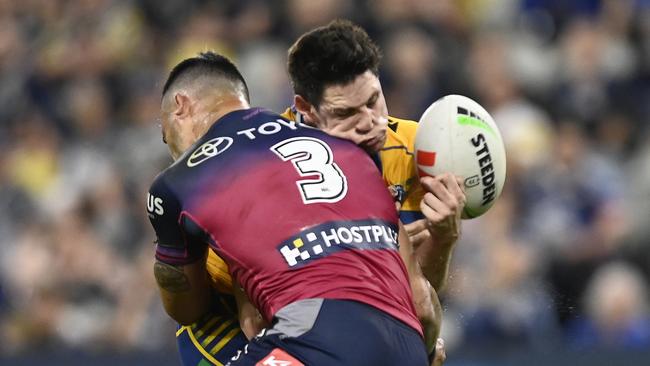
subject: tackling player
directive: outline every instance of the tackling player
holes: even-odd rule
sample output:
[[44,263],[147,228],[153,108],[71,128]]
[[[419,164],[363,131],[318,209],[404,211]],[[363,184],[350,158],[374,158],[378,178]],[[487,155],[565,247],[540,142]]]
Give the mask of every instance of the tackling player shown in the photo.
[[[163,91],[162,120],[163,136],[176,162],[157,177],[149,192],[149,216],[158,238],[154,270],[165,308],[172,317],[185,324],[193,323],[209,310],[218,296],[212,292],[206,274],[205,257],[208,245],[227,261],[231,273],[267,321],[273,320],[273,326],[247,346],[246,351],[234,364],[243,365],[270,362],[290,361],[292,365],[336,365],[428,364],[422,331],[413,306],[406,269],[398,251],[398,219],[393,202],[372,160],[351,142],[342,140],[260,109],[249,109],[245,82],[235,67],[223,57],[208,54],[201,57],[185,60],[172,71]],[[409,249],[407,234],[400,228],[399,242]]]
[[433,178],[429,177],[418,179],[413,151],[417,122],[389,117],[379,77],[380,51],[363,29],[346,20],[336,20],[326,26],[317,28],[302,35],[289,50],[288,69],[295,93],[294,106],[285,112],[285,117],[312,125],[332,135],[352,140],[376,156],[385,180],[401,207],[400,218],[405,224],[417,253],[423,272],[435,290],[441,291],[446,284],[449,262],[453,247],[460,235],[460,218],[465,200],[462,181],[448,174]]
[[[294,44],[289,54],[289,70],[296,94],[295,107],[287,110],[283,115],[292,120],[302,121],[320,128],[331,134],[358,142],[377,157],[376,161],[382,169],[383,176],[401,207],[400,215],[417,249],[418,258],[429,280],[438,291],[444,286],[450,255],[460,231],[460,214],[465,197],[460,184],[449,175],[423,179],[423,185],[418,184],[413,155],[413,147],[416,123],[387,116],[385,103],[378,78],[379,53],[377,48],[362,29],[344,21],[338,21],[307,33]],[[198,364],[204,358],[215,364],[220,364],[214,353],[216,345],[223,345],[223,326],[225,312],[215,309],[221,320],[209,315],[196,324],[180,328],[178,335],[179,349],[186,366]],[[429,293],[427,281],[418,277],[419,269],[414,269],[411,277],[418,314],[423,322],[429,344],[433,344],[438,335],[441,314],[431,310],[431,301],[438,302],[435,292]],[[215,286],[222,293],[232,293],[227,266],[211,251],[208,258],[208,268]],[[382,117],[387,117],[388,125],[382,122]],[[311,74],[302,70],[312,70]]]

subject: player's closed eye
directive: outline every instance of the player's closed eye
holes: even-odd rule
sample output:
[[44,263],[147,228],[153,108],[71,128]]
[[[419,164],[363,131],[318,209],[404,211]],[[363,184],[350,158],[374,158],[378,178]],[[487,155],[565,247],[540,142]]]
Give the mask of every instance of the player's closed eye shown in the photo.
[[342,109],[334,110],[334,114],[337,118],[341,119],[345,119],[352,116],[357,113],[357,110],[353,108],[349,108],[347,109]]
[[370,100],[369,99],[366,105],[369,108],[373,108],[376,104],[378,99],[378,95],[375,94]]

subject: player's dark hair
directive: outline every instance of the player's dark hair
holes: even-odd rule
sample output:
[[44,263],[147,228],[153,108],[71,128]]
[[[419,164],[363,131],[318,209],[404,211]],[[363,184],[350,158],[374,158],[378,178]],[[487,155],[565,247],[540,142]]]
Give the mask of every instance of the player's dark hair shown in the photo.
[[338,19],[325,26],[314,29],[303,35],[290,47],[288,54],[288,72],[291,79],[295,94],[300,95],[317,108],[322,100],[324,90],[327,86],[345,84],[351,81],[368,70],[377,75],[381,56],[379,48],[362,28],[347,20]]
[[185,76],[189,76],[197,78],[207,76],[222,78],[231,81],[240,88],[246,99],[249,103],[249,93],[247,85],[243,77],[237,68],[228,58],[211,51],[208,51],[200,53],[195,57],[185,59],[175,66],[171,71],[163,88],[162,93],[163,97],[171,87]]

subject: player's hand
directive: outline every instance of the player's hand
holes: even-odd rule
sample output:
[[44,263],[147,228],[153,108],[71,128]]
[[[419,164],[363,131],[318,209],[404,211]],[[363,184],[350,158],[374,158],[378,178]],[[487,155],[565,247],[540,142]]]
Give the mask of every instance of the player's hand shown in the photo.
[[404,225],[404,227],[414,248],[419,248],[421,244],[430,239],[431,235],[428,229],[427,219],[421,219]]
[[441,366],[444,362],[446,359],[446,353],[444,345],[444,341],[442,338],[438,338],[436,343],[435,350],[435,355],[433,360],[432,361],[431,366]]
[[244,291],[239,285],[234,283],[233,286],[233,294],[237,303],[239,323],[244,334],[249,340],[256,336],[262,329],[266,328],[269,324],[265,322],[257,309],[252,303]]
[[[421,210],[426,219],[424,224],[437,245],[452,245],[457,241],[460,236],[461,222],[461,216],[466,200],[462,178],[453,175],[449,173],[446,173],[435,177],[421,177],[420,182],[425,192],[426,192],[420,205]],[[417,236],[413,242],[416,246]],[[420,226],[415,228],[421,228],[422,222]],[[426,235],[420,233],[416,235]]]

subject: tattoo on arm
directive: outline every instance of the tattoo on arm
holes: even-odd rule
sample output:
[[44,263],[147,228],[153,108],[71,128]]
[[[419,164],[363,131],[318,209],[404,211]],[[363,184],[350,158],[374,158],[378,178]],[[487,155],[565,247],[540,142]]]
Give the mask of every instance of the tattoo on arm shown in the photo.
[[190,284],[187,277],[183,271],[183,270],[174,266],[156,261],[154,265],[154,274],[157,282],[160,287],[165,290],[173,293],[177,293],[187,291],[190,289]]

